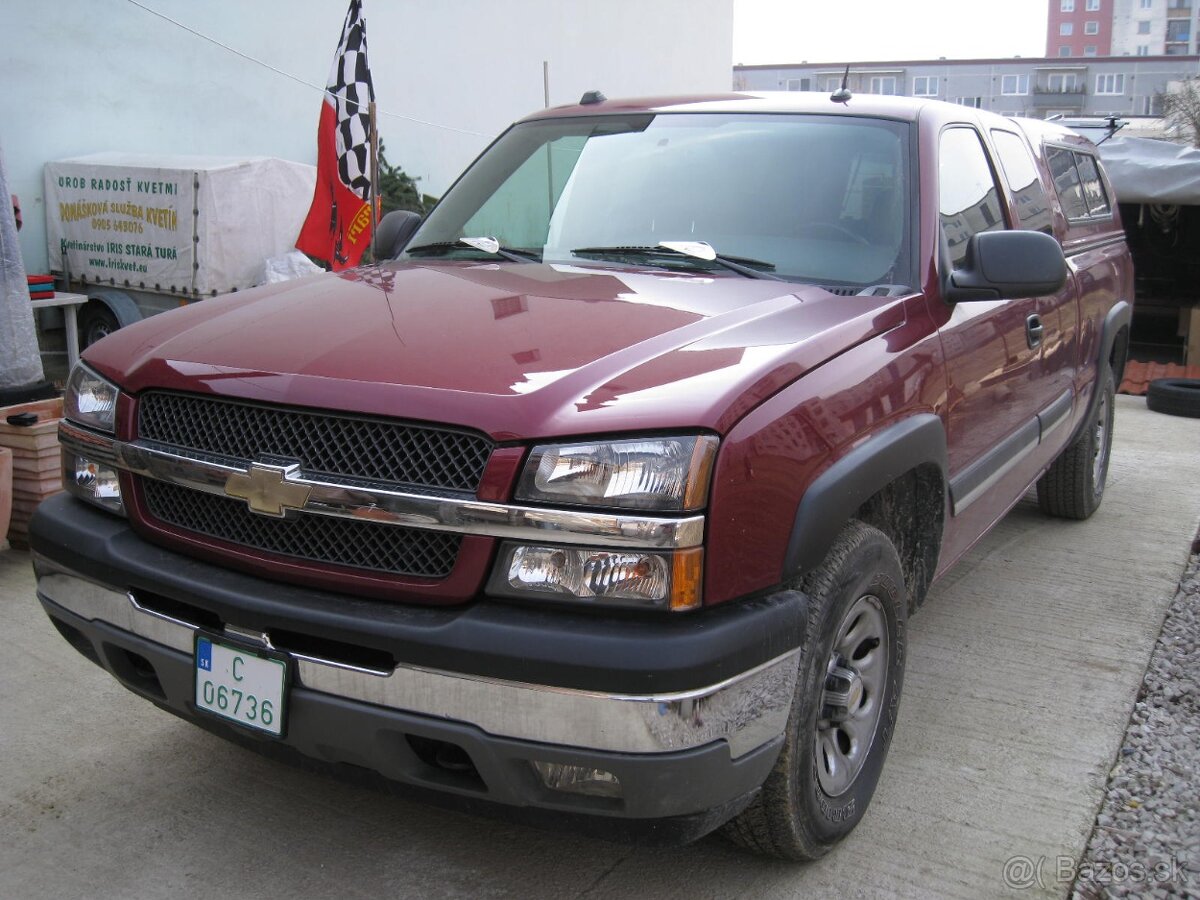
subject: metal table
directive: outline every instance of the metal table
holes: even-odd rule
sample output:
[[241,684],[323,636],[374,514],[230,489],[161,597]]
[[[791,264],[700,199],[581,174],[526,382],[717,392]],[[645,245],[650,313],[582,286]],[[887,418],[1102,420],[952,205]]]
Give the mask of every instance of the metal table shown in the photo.
[[62,292],[56,292],[55,296],[51,298],[32,300],[31,305],[33,309],[41,309],[59,307],[63,308],[67,351],[69,368],[73,368],[79,357],[79,351],[77,321],[77,307],[87,302],[89,298],[85,295],[81,294]]

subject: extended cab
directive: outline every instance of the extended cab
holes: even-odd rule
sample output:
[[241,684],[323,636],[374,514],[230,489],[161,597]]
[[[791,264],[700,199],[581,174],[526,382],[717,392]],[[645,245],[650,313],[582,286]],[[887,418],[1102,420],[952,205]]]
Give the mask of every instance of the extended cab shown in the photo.
[[1102,499],[1129,324],[1132,271],[1115,204],[1091,143],[1061,128],[951,105],[894,98],[745,95],[588,102],[536,114],[512,126],[478,159],[423,221],[399,216],[380,225],[384,263],[220,297],[125,328],[88,349],[69,382],[61,431],[67,492],[42,504],[30,528],[40,601],[66,640],[137,694],[198,725],[264,751],[306,757],[529,818],[688,839],[722,826],[744,846],[789,858],[817,857],[858,824],[877,784],[897,717],[906,652],[906,622],[933,583],[1035,484],[1046,513],[1085,519]]

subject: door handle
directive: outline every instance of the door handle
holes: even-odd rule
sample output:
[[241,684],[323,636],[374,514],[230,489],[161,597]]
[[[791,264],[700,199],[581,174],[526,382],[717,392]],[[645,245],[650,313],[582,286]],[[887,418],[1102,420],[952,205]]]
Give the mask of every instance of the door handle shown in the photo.
[[1045,330],[1041,320],[1037,313],[1027,317],[1026,323],[1027,341],[1030,349],[1035,349],[1041,344]]

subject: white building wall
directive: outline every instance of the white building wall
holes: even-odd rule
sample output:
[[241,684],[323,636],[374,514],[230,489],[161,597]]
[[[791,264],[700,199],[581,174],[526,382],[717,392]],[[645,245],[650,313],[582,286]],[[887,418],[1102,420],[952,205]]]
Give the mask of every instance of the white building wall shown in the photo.
[[[549,63],[551,105],[575,102],[586,89],[600,89],[609,97],[729,90],[734,0],[459,0],[449,4],[410,0],[364,0],[370,59],[380,113],[380,133],[390,160],[420,180],[423,191],[436,195],[510,122],[543,105],[543,60]],[[42,167],[47,161],[100,151],[275,156],[315,164],[315,134],[321,96],[318,91],[207,41],[124,0],[61,0],[51,3],[4,4],[5,86],[0,95],[0,131],[12,190],[20,194],[25,222],[20,242],[28,271],[46,270]],[[349,0],[137,0],[141,4],[305,82],[324,86]]]
[[[1149,9],[1142,8],[1141,0],[1115,0],[1113,14],[1112,56],[1138,55],[1138,46],[1147,46],[1149,55],[1157,55],[1163,52],[1166,34],[1167,8],[1167,0],[1151,0],[1151,5]],[[1138,34],[1138,27],[1141,22],[1149,22],[1149,34]]]
[[1113,55],[1133,55],[1136,51],[1136,26],[1133,15],[1138,5],[1138,0],[1114,0],[1111,51]]
[[[1197,17],[1200,0],[1193,0],[1187,9],[1169,9],[1168,0],[1149,0],[1149,8],[1144,8],[1141,0],[1114,0],[1112,55],[1138,55],[1138,47],[1148,47],[1148,55],[1158,55],[1166,52],[1169,21],[1185,18],[1191,21],[1187,46],[1187,54],[1196,54],[1200,48],[1200,21]],[[1138,34],[1138,25],[1142,22],[1149,22],[1149,34]]]

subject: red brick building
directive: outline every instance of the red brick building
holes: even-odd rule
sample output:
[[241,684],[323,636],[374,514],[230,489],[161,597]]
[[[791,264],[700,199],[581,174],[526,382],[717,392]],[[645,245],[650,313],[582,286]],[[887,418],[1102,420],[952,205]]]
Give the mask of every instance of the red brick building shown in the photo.
[[1048,0],[1048,20],[1046,46],[1046,58],[1063,57],[1108,56],[1112,53],[1114,0]]

